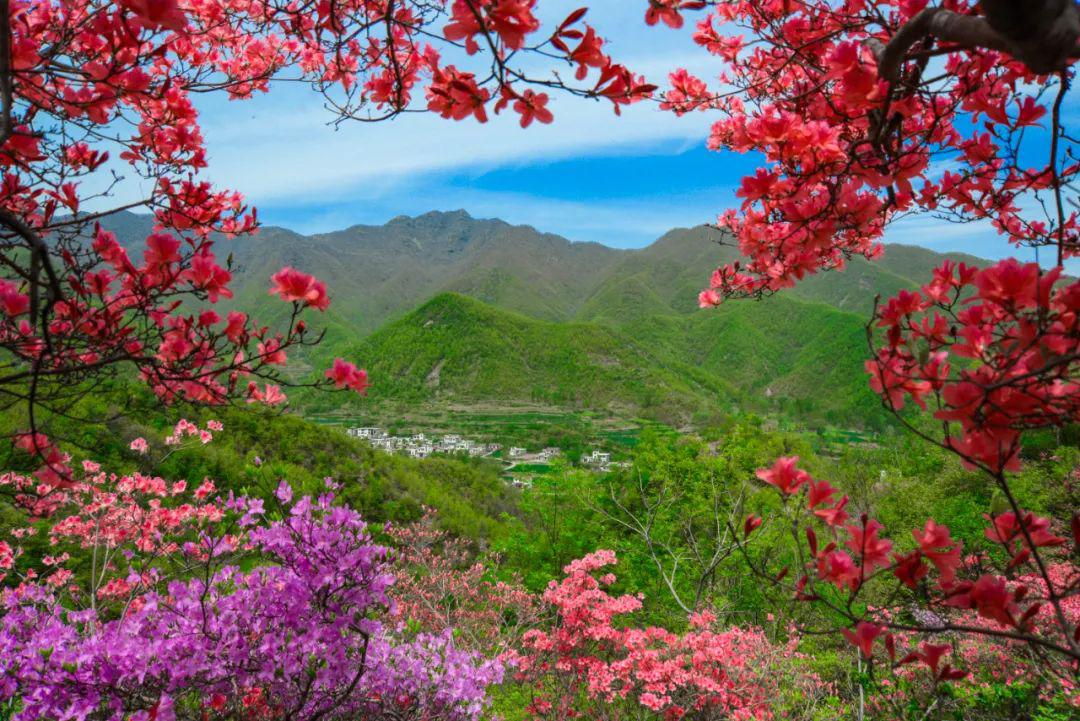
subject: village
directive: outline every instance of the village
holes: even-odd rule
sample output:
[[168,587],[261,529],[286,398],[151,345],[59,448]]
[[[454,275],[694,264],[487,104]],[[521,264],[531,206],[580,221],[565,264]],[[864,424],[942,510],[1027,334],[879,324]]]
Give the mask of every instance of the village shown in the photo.
[[[483,443],[454,434],[448,434],[437,438],[420,432],[409,436],[390,435],[385,429],[377,427],[352,427],[347,430],[349,436],[367,441],[375,448],[390,453],[402,454],[415,458],[426,458],[436,454],[466,454],[472,457],[495,457],[507,464],[508,470],[519,464],[547,464],[564,453],[558,447],[547,447],[535,452],[523,447],[511,446],[502,455],[503,445],[496,443]],[[582,464],[600,471],[608,471],[614,466],[610,452],[595,449],[580,458]]]

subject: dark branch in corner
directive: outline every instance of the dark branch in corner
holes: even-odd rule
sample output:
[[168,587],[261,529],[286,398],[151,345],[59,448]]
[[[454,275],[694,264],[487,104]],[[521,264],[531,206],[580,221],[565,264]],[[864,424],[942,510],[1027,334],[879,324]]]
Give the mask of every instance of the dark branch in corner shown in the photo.
[[878,58],[880,77],[895,83],[909,51],[916,43],[929,36],[965,48],[982,48],[1004,52],[1023,62],[1033,72],[1043,74],[1061,70],[1066,67],[1077,54],[1080,37],[1080,13],[1074,0],[1034,0],[1017,4],[1012,0],[984,0],[982,6],[985,14],[981,16],[959,14],[942,8],[930,8],[923,10],[897,31],[886,45],[876,44],[874,51]]

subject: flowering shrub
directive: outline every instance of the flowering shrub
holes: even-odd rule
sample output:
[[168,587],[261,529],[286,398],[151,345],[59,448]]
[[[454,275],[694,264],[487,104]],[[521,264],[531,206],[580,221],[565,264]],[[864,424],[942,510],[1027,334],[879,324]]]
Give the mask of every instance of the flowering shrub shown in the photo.
[[[88,464],[87,476],[64,492],[68,504],[57,505],[49,534],[54,545],[72,539],[94,558],[89,582],[81,584],[70,570],[57,570],[43,580],[31,569],[0,595],[0,699],[15,702],[15,719],[57,718],[196,719],[231,717],[307,719],[368,717],[476,719],[485,706],[487,687],[502,679],[502,665],[456,648],[450,631],[402,640],[378,618],[392,606],[388,592],[394,581],[386,547],[374,544],[357,512],[335,504],[333,493],[295,499],[284,482],[275,494],[279,512],[268,513],[263,500],[247,498],[210,499],[214,486],[206,481],[193,492],[194,500],[174,506],[186,493],[186,485],[138,475],[117,477]],[[45,566],[59,566],[71,557],[40,559]]]
[[[798,566],[772,569],[764,562],[751,559],[751,566],[761,577],[789,589],[796,600],[818,604],[845,623],[842,633],[867,662],[879,657],[892,669],[916,662],[929,672],[932,685],[968,678],[969,673],[1005,680],[1022,675],[1028,680],[1038,677],[1050,680],[1049,693],[1062,693],[1071,703],[1080,704],[1074,677],[1080,654],[1080,572],[1072,558],[1080,549],[1080,523],[1074,520],[1071,540],[1055,534],[1051,520],[1020,509],[986,515],[985,536],[999,552],[964,555],[962,544],[952,539],[949,529],[929,519],[923,528],[911,531],[915,547],[906,551],[883,535],[883,525],[864,514],[853,520],[846,510],[848,499],[826,481],[816,480],[798,466],[798,457],[780,458],[773,467],[759,471],[758,478],[777,489],[791,524]],[[751,535],[761,520],[751,516],[744,525],[743,537]],[[980,664],[1007,657],[1010,661],[985,670]]]
[[[872,705],[895,714],[897,707],[907,706],[921,716],[929,706],[964,708],[983,697],[993,702],[998,689],[1023,690],[1017,699],[1022,708],[1029,710],[1041,704],[1051,707],[1058,704],[1072,714],[1080,705],[1080,686],[1065,666],[1048,664],[1027,644],[1020,640],[952,631],[927,634],[909,631],[896,631],[893,643],[897,649],[894,673],[883,675],[881,682],[884,692],[871,697]],[[958,625],[993,632],[996,624],[969,610],[952,612],[949,619]],[[1080,604],[1075,596],[1064,603],[1066,616],[1074,623],[1080,620]],[[938,681],[961,677],[965,682],[954,689],[954,694],[938,693]],[[1059,564],[1049,568],[1051,577],[1063,587],[1067,584],[1067,566]],[[911,615],[920,622],[930,625],[940,623],[941,618],[929,611],[920,610]],[[1037,595],[1045,596],[1046,592],[1038,579],[1029,576],[1018,579],[1013,585],[1025,584],[1038,589]],[[1042,610],[1042,623],[1053,623]]]
[[389,531],[395,551],[396,582],[389,593],[393,601],[393,617],[405,623],[406,627],[427,633],[440,634],[452,629],[459,646],[493,655],[505,654],[518,645],[523,631],[538,622],[537,598],[519,585],[491,579],[492,570],[471,556],[468,542],[435,527],[436,513],[429,509],[420,521],[406,526],[390,526]]
[[535,718],[561,719],[580,715],[603,718],[621,718],[620,703],[629,703],[629,714],[647,710],[670,719],[690,716],[754,719],[769,719],[782,692],[802,691],[810,700],[822,693],[824,687],[809,671],[795,672],[789,661],[797,657],[794,640],[783,646],[772,645],[760,630],[733,627],[722,631],[711,630],[715,617],[707,611],[690,616],[690,630],[682,635],[657,627],[624,626],[621,618],[640,610],[641,598],[632,595],[612,596],[605,589],[617,580],[611,572],[597,578],[594,574],[616,563],[613,551],[597,551],[567,565],[563,581],[552,581],[542,596],[558,616],[552,630],[533,629],[524,635],[526,651],[518,660],[518,677],[534,684],[536,691],[530,710]]
[[919,292],[904,292],[878,309],[874,319],[884,332],[884,344],[867,364],[872,386],[891,410],[901,410],[909,399],[924,408],[931,402],[935,417],[944,423],[947,433],[943,442],[970,467],[982,468],[992,474],[1019,470],[1020,433],[1027,429],[1066,425],[1080,416],[1080,389],[1076,377],[1076,360],[1080,351],[1080,282],[1060,283],[1061,267],[1043,273],[1037,265],[1007,260],[982,270],[948,261]]

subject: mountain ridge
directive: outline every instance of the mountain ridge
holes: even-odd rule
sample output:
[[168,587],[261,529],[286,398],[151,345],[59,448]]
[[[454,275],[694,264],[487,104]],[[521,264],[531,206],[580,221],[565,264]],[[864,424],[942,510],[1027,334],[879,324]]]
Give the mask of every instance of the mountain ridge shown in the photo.
[[[251,306],[264,293],[269,276],[283,265],[291,265],[324,279],[334,299],[345,301],[345,317],[363,336],[442,291],[458,292],[548,320],[590,319],[580,312],[603,287],[642,274],[653,293],[676,313],[694,312],[697,295],[715,266],[738,259],[738,254],[720,231],[705,225],[672,229],[643,248],[623,249],[592,242],[575,241],[525,225],[514,225],[496,218],[474,218],[465,210],[446,212],[433,211],[417,216],[397,216],[383,225],[357,224],[341,230],[305,235],[277,226],[264,226],[258,235],[218,240],[219,256],[234,255],[238,270],[234,289]],[[929,280],[930,269],[946,257],[980,265],[990,262],[960,253],[942,254],[916,246],[888,243],[883,259],[873,262],[855,258],[844,272],[813,275],[785,293],[807,300],[820,300],[845,310],[870,310],[874,289],[886,294]],[[152,226],[152,217],[123,211],[103,222],[130,248],[137,248]]]
[[[658,418],[680,425],[721,412],[794,410],[802,417],[851,425],[881,425],[883,414],[865,379],[865,323],[877,295],[887,296],[929,280],[931,270],[947,257],[977,264],[988,262],[958,254],[943,255],[914,246],[890,245],[880,261],[852,260],[845,271],[818,275],[761,302],[730,302],[715,310],[701,311],[695,299],[714,267],[739,257],[725,235],[708,226],[673,229],[642,249],[616,249],[596,243],[582,243],[497,219],[474,219],[466,211],[432,212],[414,217],[400,216],[381,226],[364,225],[308,236],[269,225],[258,236],[219,241],[217,253],[235,258],[234,298],[230,303],[269,323],[281,318],[289,307],[267,293],[269,276],[287,264],[323,279],[331,293],[331,309],[316,321],[329,329],[323,345],[289,365],[298,378],[340,355],[368,367],[374,384],[365,408],[392,400],[421,404],[534,403]],[[126,245],[137,248],[153,221],[129,213],[114,224]],[[301,401],[325,411],[324,403],[301,393]],[[361,406],[336,398],[328,403]]]

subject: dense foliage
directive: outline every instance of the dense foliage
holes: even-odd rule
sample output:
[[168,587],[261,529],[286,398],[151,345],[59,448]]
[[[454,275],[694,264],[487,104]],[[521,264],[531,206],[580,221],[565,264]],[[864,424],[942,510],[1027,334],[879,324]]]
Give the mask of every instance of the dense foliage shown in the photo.
[[[374,614],[391,606],[387,593],[393,582],[385,548],[374,544],[357,512],[335,503],[332,480],[319,498],[295,497],[284,480],[274,492],[275,510],[268,510],[262,498],[215,497],[216,487],[209,479],[189,493],[185,484],[139,474],[116,476],[87,460],[83,475],[68,490],[39,499],[53,510],[52,544],[73,549],[40,559],[48,576],[20,567],[21,584],[4,592],[0,640],[5,652],[0,670],[0,698],[14,705],[16,719],[110,717],[142,719],[202,718],[207,712],[224,715],[269,715],[305,719],[415,715],[421,718],[475,719],[483,707],[486,687],[501,678],[501,665],[455,648],[448,634],[398,641]],[[174,446],[193,434],[208,442],[212,432],[183,421],[166,441]],[[77,583],[67,564],[74,556],[93,558],[86,584]],[[24,478],[11,474],[4,483],[29,491]],[[141,437],[131,444],[136,451],[147,448]],[[13,529],[21,536],[35,528]]]

